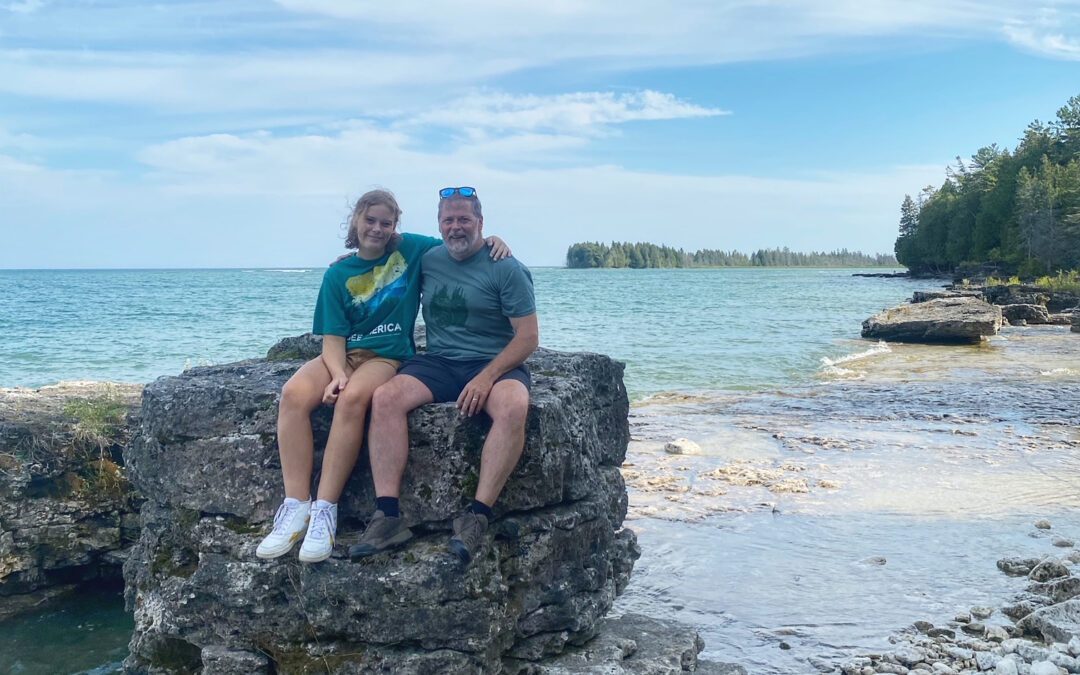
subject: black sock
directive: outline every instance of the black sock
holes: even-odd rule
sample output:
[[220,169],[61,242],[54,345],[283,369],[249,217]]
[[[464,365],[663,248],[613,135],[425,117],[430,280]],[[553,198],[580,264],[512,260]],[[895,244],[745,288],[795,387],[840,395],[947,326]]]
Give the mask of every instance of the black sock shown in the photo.
[[390,517],[399,517],[399,500],[395,497],[376,497],[376,508],[384,513],[385,516]]
[[493,519],[493,512],[490,506],[478,500],[474,499],[471,509],[472,512],[477,514],[484,515],[489,521]]

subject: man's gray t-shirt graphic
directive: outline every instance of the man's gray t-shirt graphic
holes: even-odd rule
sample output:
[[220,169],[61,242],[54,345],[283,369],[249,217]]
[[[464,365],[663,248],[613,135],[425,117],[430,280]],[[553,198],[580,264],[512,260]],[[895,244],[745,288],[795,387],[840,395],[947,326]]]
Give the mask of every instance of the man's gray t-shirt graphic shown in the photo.
[[531,272],[514,257],[493,262],[486,246],[465,260],[460,262],[453,259],[444,245],[427,252],[422,259],[422,292],[423,316],[427,331],[427,351],[431,354],[458,360],[494,359],[514,337],[514,331],[509,319],[530,315],[536,312]]

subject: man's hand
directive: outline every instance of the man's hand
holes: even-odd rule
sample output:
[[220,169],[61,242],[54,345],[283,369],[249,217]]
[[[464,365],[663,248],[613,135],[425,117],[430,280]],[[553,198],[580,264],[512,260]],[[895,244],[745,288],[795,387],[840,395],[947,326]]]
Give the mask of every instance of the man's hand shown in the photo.
[[349,252],[341,255],[329,264],[330,267],[347,258],[355,256],[355,252]]
[[483,410],[489,395],[494,385],[494,379],[483,370],[478,375],[468,382],[460,394],[456,402],[456,406],[464,416],[471,417]]
[[325,405],[333,406],[336,402],[340,394],[345,388],[348,382],[348,376],[342,375],[332,379],[323,392],[322,401]]
[[485,244],[491,247],[490,256],[493,260],[498,261],[508,257],[512,257],[512,252],[507,243],[495,234],[485,238]]

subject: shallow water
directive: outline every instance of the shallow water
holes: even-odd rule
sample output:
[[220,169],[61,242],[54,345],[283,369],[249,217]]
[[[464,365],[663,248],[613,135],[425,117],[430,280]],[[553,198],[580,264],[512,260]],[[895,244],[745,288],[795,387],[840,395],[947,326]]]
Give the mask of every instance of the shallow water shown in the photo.
[[[1079,337],[1060,327],[1005,328],[1001,338],[977,347],[893,345],[844,364],[854,373],[823,375],[819,384],[773,392],[654,396],[636,405],[632,412],[633,436],[624,472],[631,490],[630,526],[640,534],[643,556],[617,609],[669,615],[697,626],[705,639],[707,658],[743,663],[754,673],[814,672],[811,658],[831,659],[888,648],[887,636],[918,619],[941,623],[976,604],[1000,607],[1025,584],[996,570],[996,559],[1012,555],[1039,556],[1068,552],[1050,545],[1053,534],[1080,539],[1080,375]],[[677,436],[697,442],[701,454],[669,455],[662,446]],[[1031,526],[1040,517],[1054,523],[1049,534]]]

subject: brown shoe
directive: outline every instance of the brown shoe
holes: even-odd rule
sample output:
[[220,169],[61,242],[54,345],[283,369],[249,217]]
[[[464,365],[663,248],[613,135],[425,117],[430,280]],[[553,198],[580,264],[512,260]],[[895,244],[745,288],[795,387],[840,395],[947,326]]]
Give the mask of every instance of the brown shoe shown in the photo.
[[488,523],[486,516],[471,512],[467,512],[453,521],[453,533],[448,546],[449,550],[460,558],[467,566],[480,546],[487,529]]
[[353,560],[378,553],[408,541],[412,536],[412,532],[404,523],[400,517],[388,517],[380,510],[376,510],[361,537],[359,543],[349,548],[349,557]]

